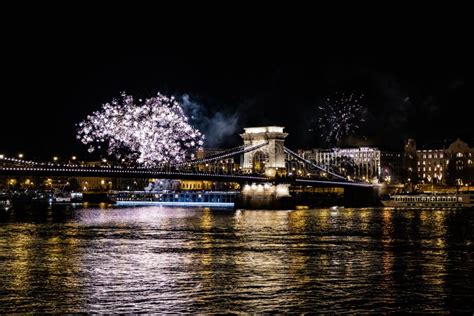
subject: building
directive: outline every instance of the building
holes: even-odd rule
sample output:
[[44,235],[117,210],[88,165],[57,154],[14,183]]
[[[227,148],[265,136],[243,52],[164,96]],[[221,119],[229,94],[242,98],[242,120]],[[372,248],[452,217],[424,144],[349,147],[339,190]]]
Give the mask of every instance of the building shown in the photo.
[[381,171],[381,151],[374,147],[359,147],[357,148],[339,148],[323,149],[299,150],[298,154],[304,158],[335,172],[346,176],[350,179],[374,182],[378,181],[380,179]]
[[[234,157],[227,157],[222,159],[208,163],[204,162],[196,165],[197,171],[201,172],[218,173],[226,174],[235,173],[240,170],[240,165],[235,161]],[[222,155],[230,151],[229,150],[217,149],[211,149],[207,148],[196,151],[196,159],[203,159],[210,158]]]
[[418,179],[417,164],[418,166],[417,156],[416,141],[413,139],[409,139],[405,142],[403,160],[403,165],[402,182],[406,184],[418,184]]
[[416,156],[417,164],[416,169],[419,182],[423,184],[437,184],[460,185],[469,184],[473,183],[474,161],[474,149],[469,147],[469,145],[458,138],[447,147],[437,148],[434,146],[416,150]]
[[443,180],[445,177],[446,168],[449,161],[444,149],[425,149],[416,151],[417,159],[417,170],[418,178],[421,183],[428,183],[439,184],[443,183]]
[[474,183],[474,148],[470,148],[467,143],[463,142],[459,139],[458,139],[450,145],[445,151],[448,158],[446,170],[446,180],[447,184],[456,185],[470,185]]
[[380,177],[381,182],[388,183],[402,183],[403,167],[403,154],[399,152],[385,151],[381,151],[381,155],[380,162],[381,166]]

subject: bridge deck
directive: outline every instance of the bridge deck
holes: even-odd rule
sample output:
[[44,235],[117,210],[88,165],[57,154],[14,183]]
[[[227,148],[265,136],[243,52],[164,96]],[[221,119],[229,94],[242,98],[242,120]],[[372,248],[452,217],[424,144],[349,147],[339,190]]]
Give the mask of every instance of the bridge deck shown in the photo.
[[158,171],[146,169],[105,168],[99,168],[63,167],[58,168],[50,167],[0,167],[0,175],[13,176],[45,176],[86,177],[149,178],[173,179],[192,180],[201,180],[242,183],[255,182],[275,182],[300,185],[317,186],[348,187],[372,187],[371,184],[346,181],[302,178],[283,178],[273,179],[263,176],[259,176],[240,174],[218,174],[194,172],[177,172]]

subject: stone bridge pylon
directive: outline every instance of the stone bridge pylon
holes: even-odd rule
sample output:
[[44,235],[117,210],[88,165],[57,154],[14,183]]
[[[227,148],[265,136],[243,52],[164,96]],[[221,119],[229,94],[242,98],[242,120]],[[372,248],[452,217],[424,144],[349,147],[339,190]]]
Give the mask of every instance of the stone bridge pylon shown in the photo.
[[266,143],[267,144],[254,151],[243,153],[243,163],[242,167],[243,171],[255,173],[261,173],[274,178],[277,174],[281,175],[286,173],[284,142],[288,134],[283,131],[284,127],[274,126],[265,126],[263,127],[252,127],[244,128],[244,133],[240,135],[243,139],[245,147],[249,146],[253,146]]

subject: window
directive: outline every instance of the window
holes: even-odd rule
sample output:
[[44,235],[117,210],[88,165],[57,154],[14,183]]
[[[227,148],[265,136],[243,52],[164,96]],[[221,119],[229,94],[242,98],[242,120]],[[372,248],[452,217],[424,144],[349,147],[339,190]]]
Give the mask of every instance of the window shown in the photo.
[[428,157],[430,160],[432,158],[432,154],[429,154]]
[[461,157],[459,158],[463,157],[463,153],[459,152],[456,154],[456,157]]
[[439,158],[443,158],[445,156],[441,153],[439,156]]
[[436,154],[434,154],[434,158],[438,158],[438,155]]

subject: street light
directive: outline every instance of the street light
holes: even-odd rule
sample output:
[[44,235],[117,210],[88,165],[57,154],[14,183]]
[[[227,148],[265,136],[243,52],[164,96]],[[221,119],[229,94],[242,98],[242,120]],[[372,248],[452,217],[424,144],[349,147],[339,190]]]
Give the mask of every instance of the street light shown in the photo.
[[25,156],[21,153],[19,153],[18,156],[19,159],[21,159]]
[[58,157],[56,156],[54,156],[53,159],[53,161],[57,162],[58,161]]
[[75,160],[78,158],[76,156],[72,156],[72,160],[76,161]]

